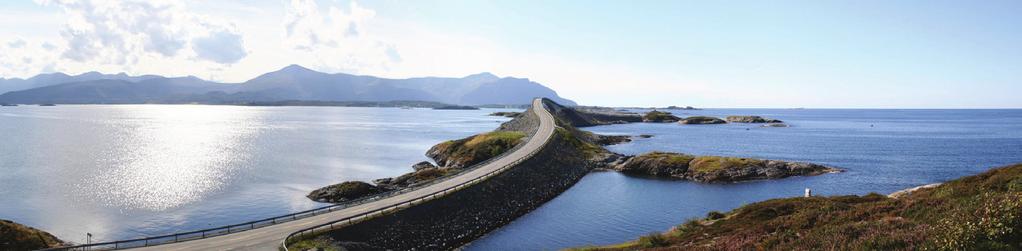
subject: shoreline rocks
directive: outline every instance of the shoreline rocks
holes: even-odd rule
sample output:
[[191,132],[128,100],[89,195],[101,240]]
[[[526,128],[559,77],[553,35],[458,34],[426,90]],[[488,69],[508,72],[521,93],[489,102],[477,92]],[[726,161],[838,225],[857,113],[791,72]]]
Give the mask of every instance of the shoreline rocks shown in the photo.
[[758,116],[727,116],[725,121],[732,123],[783,123],[783,121],[775,119],[766,118]]
[[726,121],[719,118],[706,116],[692,116],[683,119],[679,121],[679,123],[684,124],[723,124],[727,123]]
[[662,152],[651,152],[629,158],[621,164],[614,165],[609,168],[625,173],[674,178],[702,182],[716,183],[721,182],[734,182],[764,179],[776,179],[794,176],[809,176],[827,173],[840,172],[840,169],[810,163],[730,157],[706,156],[696,156],[678,153]]
[[348,181],[332,185],[314,190],[305,197],[318,202],[331,203],[339,203],[358,199],[380,193],[385,192],[386,190],[364,182],[358,181]]

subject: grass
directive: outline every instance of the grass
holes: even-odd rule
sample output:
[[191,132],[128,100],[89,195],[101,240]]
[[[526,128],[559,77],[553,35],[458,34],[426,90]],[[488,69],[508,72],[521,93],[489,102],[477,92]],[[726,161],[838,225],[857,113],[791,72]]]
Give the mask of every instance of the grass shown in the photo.
[[58,239],[54,236],[46,232],[7,220],[0,220],[0,250],[31,250],[55,247],[62,245],[62,241]]
[[636,158],[655,159],[664,159],[665,164],[672,166],[688,166],[691,161],[697,157],[685,154],[662,152],[651,152],[636,156]]
[[[931,189],[923,189],[896,200],[880,194],[821,197],[774,199],[750,204],[726,213],[710,213],[706,219],[691,221],[659,236],[668,242],[671,249],[692,250],[1022,250],[1022,164],[992,169],[982,174],[962,178]],[[645,236],[635,241],[613,246],[589,247],[590,250],[631,250],[646,249],[651,236]]]
[[317,249],[323,251],[337,251],[346,250],[324,238],[314,238],[312,239],[304,239],[288,245],[288,250],[304,250]]
[[512,148],[521,142],[522,138],[525,137],[525,133],[516,131],[495,131],[476,135],[463,139],[444,142],[433,147],[446,154],[448,160],[443,165],[450,166],[467,167],[483,161],[501,154]]
[[699,156],[701,157],[696,157],[689,163],[689,170],[697,172],[706,173],[726,169],[760,164],[765,161],[763,160],[748,158],[727,157],[713,156]]

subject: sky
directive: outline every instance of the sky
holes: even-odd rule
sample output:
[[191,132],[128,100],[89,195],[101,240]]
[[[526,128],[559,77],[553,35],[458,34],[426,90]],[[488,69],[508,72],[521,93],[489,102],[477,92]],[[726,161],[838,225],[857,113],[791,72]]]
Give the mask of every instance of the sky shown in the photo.
[[241,82],[295,63],[315,70],[394,78],[431,76],[460,77],[482,72],[532,79],[581,104],[613,106],[679,106],[755,108],[1022,108],[1022,5],[1022,1],[606,1],[475,1],[225,0],[211,1],[189,0],[114,1],[104,0],[5,0],[0,3],[0,78],[24,78],[47,72],[81,73],[90,71],[173,76],[191,75],[220,82]]

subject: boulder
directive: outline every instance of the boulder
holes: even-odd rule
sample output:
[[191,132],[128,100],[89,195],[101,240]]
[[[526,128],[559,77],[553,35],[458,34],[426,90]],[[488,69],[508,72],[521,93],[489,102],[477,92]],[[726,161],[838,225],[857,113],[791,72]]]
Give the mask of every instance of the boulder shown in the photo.
[[422,161],[412,166],[413,170],[417,171],[429,168],[435,168],[438,167],[433,164],[433,163],[426,161]]

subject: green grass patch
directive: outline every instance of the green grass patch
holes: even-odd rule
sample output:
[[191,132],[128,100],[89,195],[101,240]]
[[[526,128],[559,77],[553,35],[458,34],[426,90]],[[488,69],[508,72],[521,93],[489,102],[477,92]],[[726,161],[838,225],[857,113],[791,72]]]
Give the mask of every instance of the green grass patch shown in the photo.
[[713,172],[718,170],[762,164],[764,160],[748,158],[727,157],[713,156],[699,156],[701,157],[696,157],[689,163],[689,170],[702,173]]

